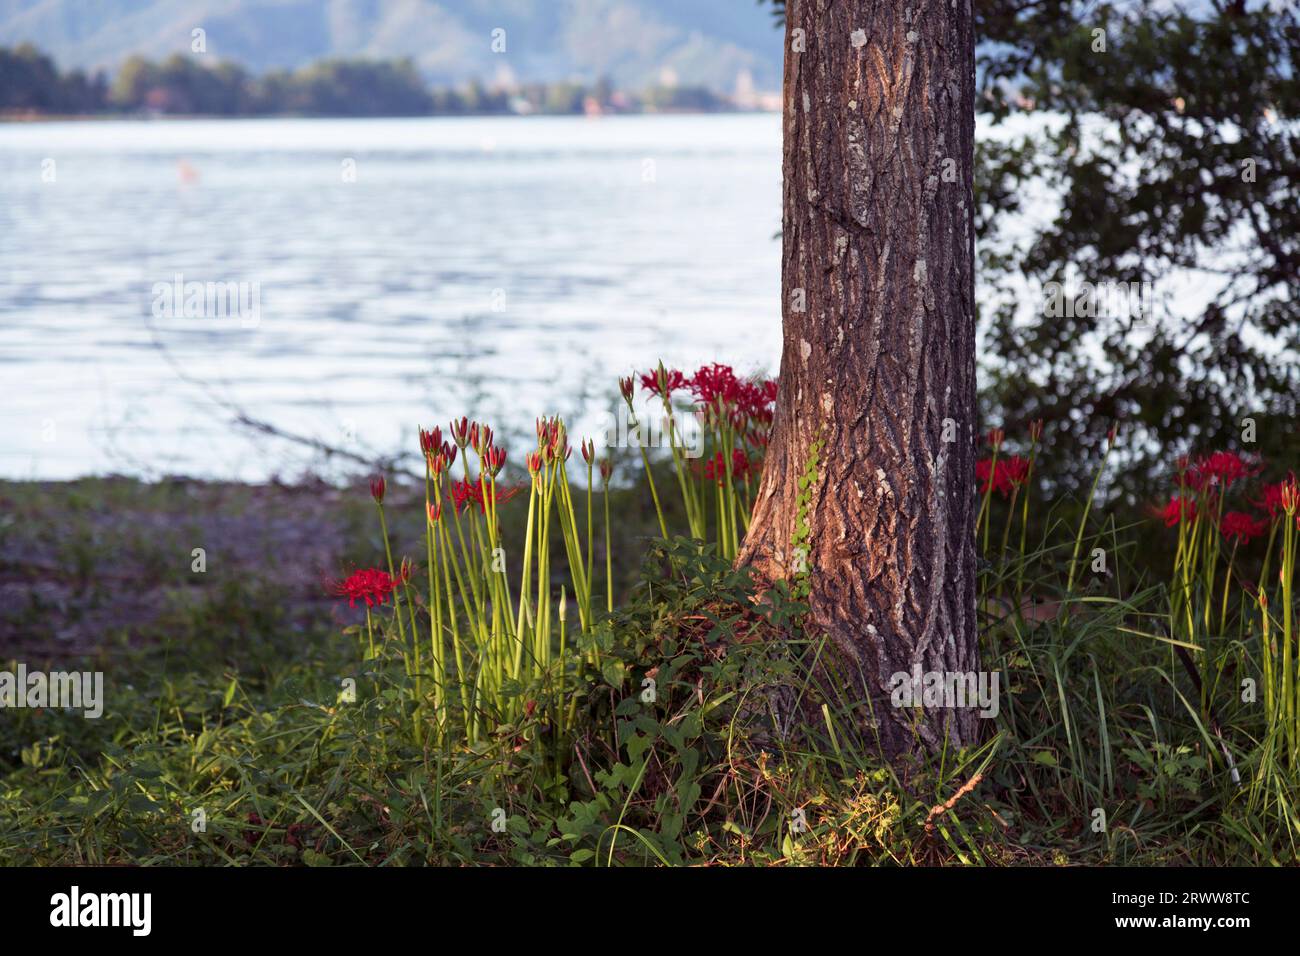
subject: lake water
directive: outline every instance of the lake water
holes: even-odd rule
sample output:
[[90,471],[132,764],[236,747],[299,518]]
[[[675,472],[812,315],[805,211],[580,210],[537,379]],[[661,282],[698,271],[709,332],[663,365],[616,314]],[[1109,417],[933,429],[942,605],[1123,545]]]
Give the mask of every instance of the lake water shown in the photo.
[[[231,424],[239,412],[285,431],[365,454],[412,446],[415,429],[464,414],[486,418],[506,432],[530,432],[535,416],[558,411],[570,417],[574,436],[600,423],[621,374],[664,360],[684,367],[721,359],[744,371],[777,371],[780,342],[780,117],[775,114],[671,117],[79,122],[0,125],[0,476],[54,478],[113,472],[257,480],[326,466],[317,451]],[[214,302],[242,307],[226,315]]]

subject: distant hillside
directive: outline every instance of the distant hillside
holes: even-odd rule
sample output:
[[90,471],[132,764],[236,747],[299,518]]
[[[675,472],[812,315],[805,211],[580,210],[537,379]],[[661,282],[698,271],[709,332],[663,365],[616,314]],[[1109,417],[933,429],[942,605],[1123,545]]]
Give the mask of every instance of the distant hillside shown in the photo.
[[[292,68],[327,57],[411,57],[429,82],[454,85],[471,79],[532,81],[593,80],[605,75],[622,88],[642,88],[668,81],[733,92],[745,73],[761,91],[780,87],[781,39],[767,7],[750,0],[0,0],[0,47],[29,41],[52,55],[61,68],[115,69],[132,53],[158,59],[189,49],[193,28],[206,30],[207,51],[216,59],[235,60],[255,72],[276,68]],[[492,30],[505,29],[506,52],[492,52]]]

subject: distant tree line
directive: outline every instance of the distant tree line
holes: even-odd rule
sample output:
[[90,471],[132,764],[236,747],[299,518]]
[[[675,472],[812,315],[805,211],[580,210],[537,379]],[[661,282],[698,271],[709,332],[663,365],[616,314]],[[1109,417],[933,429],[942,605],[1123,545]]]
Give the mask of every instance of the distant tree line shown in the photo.
[[616,92],[608,80],[526,84],[510,89],[488,88],[476,81],[459,88],[430,88],[411,60],[323,60],[291,71],[282,69],[256,76],[237,64],[224,61],[208,66],[194,56],[175,54],[158,63],[136,55],[126,60],[111,81],[102,70],[90,76],[77,69],[62,74],[49,56],[27,43],[14,48],[0,48],[0,111],[67,115],[146,112],[188,115],[237,116],[276,115],[344,116],[488,115],[518,113],[579,114],[596,106],[603,111],[719,111],[732,108],[726,99],[701,87],[659,87],[637,95]]
[[80,70],[60,73],[51,59],[28,43],[11,49],[0,47],[0,109],[30,111],[46,113],[89,113],[104,110],[108,97],[108,79],[102,71],[90,77]]

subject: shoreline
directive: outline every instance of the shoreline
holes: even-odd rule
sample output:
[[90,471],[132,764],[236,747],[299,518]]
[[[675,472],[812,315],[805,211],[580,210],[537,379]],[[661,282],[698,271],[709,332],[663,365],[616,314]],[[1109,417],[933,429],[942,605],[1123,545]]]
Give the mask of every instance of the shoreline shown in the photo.
[[[30,665],[61,664],[138,652],[200,634],[237,642],[272,633],[294,640],[313,640],[336,633],[356,616],[327,593],[326,582],[345,574],[348,567],[383,564],[383,548],[374,531],[375,508],[364,475],[338,483],[315,477],[253,484],[179,477],[146,480],[123,475],[66,480],[0,480],[0,660],[25,659]],[[610,487],[611,507],[621,518],[614,526],[614,564],[619,589],[634,578],[655,525],[654,508],[643,488]],[[396,554],[422,561],[423,484],[395,480],[391,471],[385,505]],[[503,538],[510,552],[523,531],[524,508],[512,504],[501,511]],[[599,484],[592,493],[597,515],[604,512]]]
[[37,113],[32,114],[0,112],[0,125],[76,122],[208,121],[277,120],[400,120],[513,118],[518,119],[581,118],[595,121],[626,117],[656,117],[758,115],[780,115],[780,110],[734,108],[722,110],[671,110],[625,111],[596,114],[574,113],[533,113],[499,112],[416,114],[301,114],[291,113],[235,114],[125,113],[59,114]]

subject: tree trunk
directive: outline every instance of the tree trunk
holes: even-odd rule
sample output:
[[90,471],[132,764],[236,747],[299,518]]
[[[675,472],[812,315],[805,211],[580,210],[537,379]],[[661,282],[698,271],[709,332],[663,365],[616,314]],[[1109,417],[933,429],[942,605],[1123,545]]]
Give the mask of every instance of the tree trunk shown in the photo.
[[[974,46],[970,0],[789,0],[786,15],[783,177],[783,350],[775,426],[750,530],[738,558],[764,583],[807,575],[812,633],[829,635],[869,696],[880,748],[888,756],[976,742],[979,720],[975,709],[927,708],[919,721],[911,708],[891,706],[890,679],[897,672],[975,672],[979,668],[975,613],[974,489],[975,415],[973,228]],[[800,501],[800,479],[807,472],[816,475]]]

